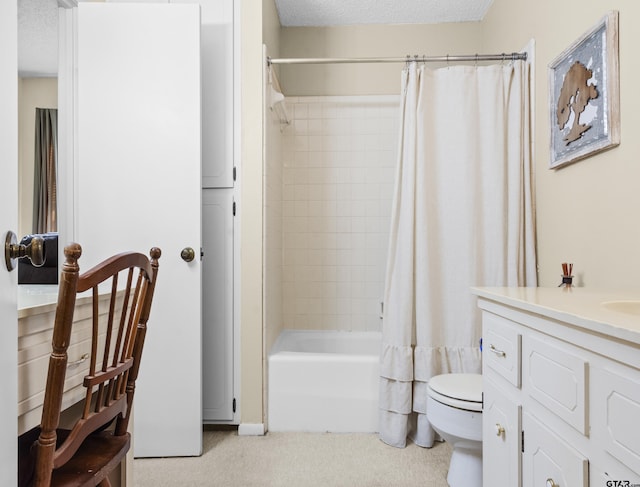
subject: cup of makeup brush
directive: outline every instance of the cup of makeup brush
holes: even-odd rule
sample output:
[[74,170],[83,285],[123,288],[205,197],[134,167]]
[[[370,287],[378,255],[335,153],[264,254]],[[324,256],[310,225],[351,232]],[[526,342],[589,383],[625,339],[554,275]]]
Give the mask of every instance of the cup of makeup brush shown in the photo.
[[572,281],[573,277],[572,273],[573,265],[572,263],[562,263],[562,281],[559,287],[572,287]]

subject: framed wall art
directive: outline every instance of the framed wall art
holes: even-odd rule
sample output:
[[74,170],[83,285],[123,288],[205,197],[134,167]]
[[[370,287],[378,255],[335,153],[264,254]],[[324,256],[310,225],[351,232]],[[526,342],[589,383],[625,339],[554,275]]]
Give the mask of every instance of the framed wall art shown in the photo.
[[550,168],[555,169],[618,145],[620,141],[618,32],[618,11],[610,11],[594,27],[582,36],[550,63],[549,67],[550,152]]

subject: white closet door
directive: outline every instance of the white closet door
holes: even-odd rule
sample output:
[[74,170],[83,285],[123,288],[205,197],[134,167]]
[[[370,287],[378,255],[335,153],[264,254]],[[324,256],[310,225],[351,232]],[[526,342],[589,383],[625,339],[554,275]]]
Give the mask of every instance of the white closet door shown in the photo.
[[233,359],[233,225],[233,189],[204,189],[203,194],[203,246],[204,250],[203,271],[203,416],[204,422],[228,422],[234,420]]
[[202,98],[202,188],[228,188],[234,186],[233,171],[233,101],[234,97],[233,32],[233,0],[169,0],[173,3],[199,3],[202,8],[201,28],[202,46],[202,81],[203,87]]
[[[76,164],[76,238],[83,247],[81,269],[87,269],[109,255],[126,250],[148,251],[153,245],[161,248],[159,279],[152,310],[134,407],[134,456],[179,456],[200,455],[202,450],[201,333],[201,248],[200,25],[199,5],[193,4],[146,4],[80,2],[78,9],[78,154]],[[194,248],[196,258],[188,263],[181,258],[182,248]]]

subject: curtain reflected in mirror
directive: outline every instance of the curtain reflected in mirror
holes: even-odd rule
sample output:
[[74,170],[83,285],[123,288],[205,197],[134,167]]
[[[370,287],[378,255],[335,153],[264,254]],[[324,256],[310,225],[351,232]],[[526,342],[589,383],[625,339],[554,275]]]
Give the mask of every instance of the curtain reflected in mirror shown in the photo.
[[33,229],[33,234],[39,234],[57,231],[57,194],[56,183],[58,147],[57,140],[57,109],[45,108],[36,108],[34,167]]

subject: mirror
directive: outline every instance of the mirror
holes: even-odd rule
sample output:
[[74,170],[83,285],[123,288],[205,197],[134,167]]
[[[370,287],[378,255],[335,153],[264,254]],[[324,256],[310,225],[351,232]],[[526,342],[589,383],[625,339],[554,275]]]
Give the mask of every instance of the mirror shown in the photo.
[[58,70],[58,0],[16,0],[18,7],[18,46],[19,142],[19,191],[19,221],[18,232],[19,238],[33,232],[34,168],[36,108],[57,108],[58,96],[57,74]]
[[[57,206],[55,202],[56,187],[57,131],[58,84],[58,0],[16,0],[18,9],[18,193],[18,240],[27,235],[49,231],[57,231]],[[25,258],[18,262],[18,284],[57,284],[58,276],[57,235],[48,235],[45,239],[46,261],[42,267],[33,267]],[[40,171],[49,182],[41,192],[46,203],[34,204],[34,195],[36,191],[35,173]],[[44,209],[39,213],[46,215],[46,223],[38,226],[34,225],[34,205]],[[37,144],[41,147],[41,155],[36,158]],[[43,143],[37,143],[36,131],[42,133],[38,137]],[[36,130],[38,125],[44,130]]]

